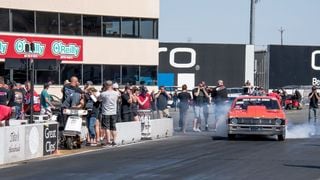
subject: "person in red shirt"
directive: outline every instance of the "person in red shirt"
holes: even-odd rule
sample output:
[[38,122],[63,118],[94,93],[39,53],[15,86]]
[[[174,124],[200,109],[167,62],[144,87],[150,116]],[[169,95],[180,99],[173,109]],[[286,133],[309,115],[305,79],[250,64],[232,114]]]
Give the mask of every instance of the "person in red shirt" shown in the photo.
[[[5,125],[9,125],[9,120],[11,116],[12,112],[11,107],[9,107],[4,105],[0,105],[0,113],[1,111],[0,116],[0,121],[5,121]],[[2,126],[2,123],[0,123],[0,126]]]
[[138,97],[139,110],[150,110],[151,108],[151,97],[149,93],[148,92],[147,88],[143,86],[142,88],[141,86],[141,92]]
[[[25,85],[26,94],[25,95],[24,108],[23,106],[24,111],[26,114],[30,114],[31,109],[30,102],[31,98],[30,87],[31,87],[30,82],[26,82]],[[41,108],[40,107],[40,99],[39,94],[35,91],[34,90],[33,96],[34,102],[33,109],[35,113],[40,113]]]

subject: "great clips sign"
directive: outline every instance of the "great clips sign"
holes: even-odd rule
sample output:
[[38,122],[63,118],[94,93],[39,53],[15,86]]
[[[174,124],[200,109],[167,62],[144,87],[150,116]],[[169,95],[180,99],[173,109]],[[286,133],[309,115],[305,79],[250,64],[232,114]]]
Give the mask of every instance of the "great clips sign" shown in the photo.
[[[75,39],[53,38],[36,37],[22,36],[15,36],[1,35],[0,33],[0,58],[28,58],[51,59],[63,60],[78,61],[82,61],[83,57],[83,41],[80,39]],[[29,44],[34,42],[34,50],[32,53],[31,51],[27,52],[25,48],[25,44]]]

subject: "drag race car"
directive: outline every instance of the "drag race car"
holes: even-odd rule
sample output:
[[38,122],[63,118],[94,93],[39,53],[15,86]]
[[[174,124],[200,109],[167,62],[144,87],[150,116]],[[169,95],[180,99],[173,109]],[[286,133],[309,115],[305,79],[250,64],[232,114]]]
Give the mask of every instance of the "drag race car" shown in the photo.
[[286,136],[286,130],[287,120],[284,112],[281,108],[279,101],[275,97],[259,96],[242,96],[235,99],[232,104],[231,108],[228,114],[227,125],[228,123],[228,139],[235,139],[236,135],[266,135],[270,136],[277,135],[279,141],[284,141]]

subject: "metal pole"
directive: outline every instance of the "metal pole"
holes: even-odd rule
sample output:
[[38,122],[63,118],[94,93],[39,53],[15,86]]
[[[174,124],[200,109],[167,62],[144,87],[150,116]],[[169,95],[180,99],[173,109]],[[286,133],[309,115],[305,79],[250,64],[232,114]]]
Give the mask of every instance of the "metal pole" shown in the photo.
[[253,45],[254,44],[254,40],[255,28],[254,29],[255,25],[255,6],[256,0],[251,0],[250,11],[250,37],[249,44]]
[[279,30],[281,35],[281,45],[283,45],[283,35],[284,31],[286,30],[281,27]]
[[30,90],[30,97],[31,95],[30,100],[30,118],[29,122],[30,124],[35,122],[33,120],[34,111],[34,107],[33,109],[34,103],[34,61],[31,57],[30,61],[31,69],[31,76],[30,87],[31,85]]

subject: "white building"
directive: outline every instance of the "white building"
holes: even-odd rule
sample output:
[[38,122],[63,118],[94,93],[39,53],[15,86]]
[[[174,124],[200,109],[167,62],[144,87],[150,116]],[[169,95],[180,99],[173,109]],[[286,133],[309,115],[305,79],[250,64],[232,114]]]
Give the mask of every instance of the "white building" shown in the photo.
[[[53,81],[55,85],[62,85],[64,81],[74,75],[78,76],[82,84],[89,80],[93,81],[95,85],[100,85],[105,80],[111,80],[116,81],[121,84],[129,83],[138,84],[143,80],[148,85],[156,85],[157,81],[158,51],[159,44],[158,37],[159,0],[76,0],[34,0],[30,1],[18,0],[2,0],[0,4],[0,76],[4,76],[8,80],[13,80],[17,82],[22,83],[27,80],[27,73],[25,68],[19,69],[5,69],[5,59],[14,59],[14,62],[20,63],[19,59],[23,59],[28,56],[24,54],[18,54],[13,45],[18,38],[30,41],[40,41],[46,49],[44,53],[50,52],[50,44],[45,44],[42,40],[52,43],[55,39],[60,40],[60,38],[72,44],[74,40],[82,43],[81,54],[76,61],[62,61],[56,70],[54,68],[50,70],[36,70],[35,79],[35,83],[39,85],[49,81]],[[55,59],[50,57],[42,59]],[[6,43],[9,44],[6,51]],[[33,56],[36,57],[41,59],[41,56]],[[4,50],[1,55],[1,48]],[[65,56],[60,56],[61,60]],[[5,41],[11,39],[8,43]]]

